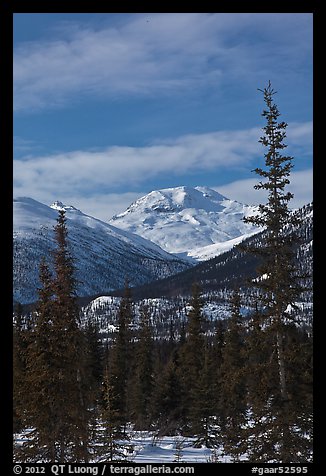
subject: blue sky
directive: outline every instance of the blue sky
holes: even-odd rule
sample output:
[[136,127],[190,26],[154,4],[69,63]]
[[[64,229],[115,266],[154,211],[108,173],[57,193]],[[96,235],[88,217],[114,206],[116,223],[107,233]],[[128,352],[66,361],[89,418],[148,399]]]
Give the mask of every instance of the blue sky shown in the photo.
[[28,196],[47,204],[60,200],[96,217],[107,220],[115,213],[121,212],[135,199],[153,190],[182,185],[206,185],[231,198],[248,203],[259,203],[263,198],[252,188],[258,179],[252,171],[256,166],[262,166],[264,149],[258,142],[264,122],[261,113],[264,106],[262,95],[257,89],[265,87],[270,79],[277,94],[274,99],[281,113],[281,119],[287,122],[287,154],[295,156],[291,187],[295,195],[292,206],[300,206],[312,200],[312,13],[224,13],[72,14],[14,14],[14,196]]

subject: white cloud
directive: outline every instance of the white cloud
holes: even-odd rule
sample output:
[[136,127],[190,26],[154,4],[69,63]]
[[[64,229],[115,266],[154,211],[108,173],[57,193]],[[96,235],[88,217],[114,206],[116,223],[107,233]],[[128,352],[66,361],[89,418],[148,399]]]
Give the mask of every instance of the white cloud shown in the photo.
[[[174,140],[168,140],[145,147],[110,147],[104,150],[86,151],[75,151],[38,157],[28,156],[22,160],[14,160],[14,192],[16,196],[28,196],[47,203],[59,199],[70,203],[95,216],[104,218],[104,211],[106,217],[122,210],[125,203],[139,195],[132,192],[140,186],[145,190],[153,180],[160,179],[162,175],[180,177],[181,184],[187,175],[203,172],[217,173],[235,170],[239,173],[246,173],[256,159],[262,156],[262,147],[257,141],[260,131],[257,127],[248,130],[228,131],[221,131],[203,134],[182,136]],[[253,178],[219,187],[221,193],[248,203],[257,200],[257,194],[252,187],[257,181]],[[291,126],[288,142],[291,150],[293,140],[298,151],[308,149],[312,137],[307,133],[312,127],[308,124],[296,124]],[[296,200],[304,200],[311,190],[309,177],[301,172],[292,173],[296,191]],[[107,196],[110,212],[105,210]],[[118,204],[121,195],[122,205]],[[122,195],[118,194],[122,189]]]
[[[253,204],[265,203],[267,196],[266,190],[255,190],[254,187],[259,181],[259,177],[254,178],[239,180],[220,186],[213,188],[229,198],[237,200],[242,203]],[[308,169],[291,173],[290,179],[290,183],[287,190],[294,194],[294,197],[288,205],[292,208],[299,208],[313,200],[313,169]]]
[[[182,15],[155,14],[148,24],[144,15],[125,17],[130,20],[120,27],[110,27],[100,30],[83,29],[76,27],[60,39],[43,43],[38,42],[23,44],[17,49],[14,62],[15,109],[38,108],[50,106],[60,106],[75,93],[90,94],[113,97],[123,94],[151,94],[155,91],[171,90],[184,88],[198,81],[199,71],[208,72],[205,66],[205,57],[200,56],[204,48],[208,48],[206,55],[211,51],[207,37],[207,30],[201,31],[201,27],[208,26],[210,19],[196,14]],[[194,48],[189,48],[189,42],[194,42]],[[216,76],[210,70],[210,75]]]
[[67,205],[71,204],[77,207],[84,213],[104,221],[109,221],[113,215],[123,212],[130,204],[148,192],[141,192],[137,193],[133,192],[127,192],[125,193],[111,193],[95,194],[90,198],[81,197],[80,195],[72,196],[67,195],[62,197],[61,201]]
[[288,125],[286,141],[284,142],[290,146],[283,153],[288,153],[293,156],[298,160],[305,156],[311,156],[313,148],[313,122],[304,122],[300,123],[292,123]]
[[[32,110],[65,105],[67,101],[77,100],[85,94],[113,98],[127,94],[146,95],[179,92],[201,86],[218,88],[221,81],[228,83],[234,77],[245,79],[266,77],[266,72],[273,63],[280,69],[295,72],[308,47],[303,32],[310,26],[306,16],[294,14],[216,14],[194,13],[159,13],[155,14],[126,14],[124,23],[100,29],[92,29],[84,25],[70,24],[58,31],[57,39],[22,43],[16,49],[14,61],[14,105],[16,110]],[[256,34],[264,40],[252,44],[252,34]],[[265,51],[272,42],[274,47]],[[277,61],[273,61],[273,54],[277,55]]]
[[58,194],[75,193],[88,194],[101,187],[109,189],[143,183],[162,174],[171,174],[179,176],[191,172],[241,166],[248,162],[258,153],[259,145],[255,141],[258,132],[255,128],[243,131],[230,131],[184,136],[172,141],[145,147],[112,147],[99,151],[75,151],[45,156],[33,157],[14,161],[14,184],[17,189],[26,188],[35,188]]

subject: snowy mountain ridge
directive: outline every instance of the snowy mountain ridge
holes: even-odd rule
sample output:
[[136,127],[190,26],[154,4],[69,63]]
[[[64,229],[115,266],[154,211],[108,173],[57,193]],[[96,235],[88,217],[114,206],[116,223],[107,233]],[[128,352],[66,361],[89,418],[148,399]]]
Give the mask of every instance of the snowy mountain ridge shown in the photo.
[[56,201],[49,207],[55,210],[75,211],[76,212],[83,214],[80,210],[75,207],[71,205],[66,205],[64,204],[60,201]]
[[183,261],[161,249],[155,244],[141,237],[119,229],[98,219],[89,216],[72,206],[67,206],[57,201],[50,207],[28,197],[15,198],[13,203],[14,241],[14,299],[22,303],[33,302],[37,297],[37,287],[39,286],[38,269],[41,257],[51,258],[51,251],[55,246],[53,230],[58,216],[58,210],[65,208],[71,251],[76,261],[76,277],[79,282],[77,291],[79,295],[88,295],[111,290],[124,286],[125,279],[128,278],[131,286],[140,284],[171,275],[190,266]]
[[153,191],[132,203],[124,212],[116,215],[109,220],[110,224],[141,236],[152,241],[168,252],[196,261],[207,260],[230,249],[243,239],[259,231],[258,227],[243,223],[243,217],[252,215],[256,213],[258,207],[246,205],[230,199],[207,187],[189,187],[181,186]]

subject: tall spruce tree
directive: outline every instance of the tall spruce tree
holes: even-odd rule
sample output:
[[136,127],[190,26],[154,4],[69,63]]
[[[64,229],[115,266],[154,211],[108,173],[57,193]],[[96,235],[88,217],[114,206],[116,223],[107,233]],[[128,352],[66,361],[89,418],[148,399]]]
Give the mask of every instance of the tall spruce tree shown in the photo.
[[140,310],[140,325],[138,341],[135,349],[136,357],[135,368],[134,372],[135,376],[133,386],[133,419],[135,422],[135,429],[140,430],[149,429],[151,414],[151,399],[154,387],[153,370],[153,340],[152,329],[148,307],[142,307]]
[[57,424],[56,432],[58,436],[60,451],[59,460],[73,459],[77,461],[88,461],[89,415],[90,396],[87,381],[87,375],[85,350],[85,339],[79,325],[79,309],[77,303],[74,261],[69,249],[68,234],[66,223],[65,211],[61,209],[54,230],[57,247],[54,253],[54,267],[55,271],[54,286],[54,292],[55,296],[53,304],[54,322],[54,331],[56,335],[55,359],[57,363],[58,373],[57,403],[58,403],[56,420]]
[[214,385],[216,373],[216,362],[214,359],[214,355],[212,346],[206,343],[204,354],[204,361],[203,366],[199,380],[199,387],[198,394],[199,398],[194,407],[193,412],[200,423],[200,430],[197,434],[197,438],[194,444],[195,447],[200,447],[205,446],[208,448],[213,448],[218,446],[219,439],[216,422],[216,402],[215,398],[216,386]]
[[212,398],[215,418],[215,423],[219,428],[219,434],[222,435],[222,430],[225,426],[225,409],[223,401],[223,377],[222,373],[223,353],[225,342],[225,323],[221,320],[216,322],[211,351],[211,363],[213,376],[212,377],[211,387],[213,396]]
[[83,331],[85,342],[85,364],[87,369],[88,379],[88,386],[93,395],[94,402],[100,400],[101,389],[104,371],[104,347],[99,330],[98,324],[91,318],[89,318],[86,323],[85,327]]
[[26,409],[25,407],[26,395],[26,353],[28,342],[28,332],[24,323],[22,306],[19,302],[15,308],[14,315],[13,338],[13,430],[15,434],[23,428]]
[[59,214],[54,231],[56,246],[53,254],[54,260],[54,277],[43,260],[40,266],[40,277],[41,283],[33,333],[33,340],[28,349],[28,379],[30,390],[27,406],[28,421],[34,429],[26,446],[26,460],[60,462],[88,462],[88,429],[90,398],[86,371],[83,335],[79,327],[79,312],[76,300],[73,259],[69,251],[65,213],[62,209]]
[[157,422],[157,426],[160,434],[165,435],[176,435],[181,431],[185,425],[185,408],[184,404],[185,396],[184,397],[183,374],[180,360],[180,354],[179,349],[175,349],[166,364],[159,367],[156,371],[155,385],[153,393],[152,410],[153,417]]
[[24,461],[57,461],[57,447],[58,443],[55,432],[56,416],[56,404],[55,397],[57,377],[57,368],[55,364],[55,351],[54,316],[52,311],[53,299],[53,280],[44,258],[40,262],[40,278],[41,286],[38,292],[39,298],[34,317],[34,325],[31,332],[32,336],[26,354],[27,363],[26,374],[26,382],[29,389],[28,396],[26,400],[26,414],[25,425],[33,429],[22,449]]
[[202,410],[202,401],[201,403],[202,392],[201,383],[205,360],[205,347],[204,324],[204,317],[202,313],[203,301],[198,284],[193,284],[192,291],[191,308],[188,314],[188,319],[186,331],[186,339],[182,349],[183,385],[183,393],[185,397],[185,408],[188,421],[190,434],[201,436],[203,433]]
[[123,298],[121,300],[118,313],[118,329],[111,351],[111,358],[109,364],[109,372],[110,386],[112,386],[113,402],[113,408],[117,415],[117,422],[123,429],[124,436],[126,436],[126,428],[130,415],[128,403],[128,388],[130,381],[132,363],[131,342],[131,334],[130,325],[132,321],[132,309],[131,292],[127,281]]
[[222,439],[224,448],[224,453],[230,455],[233,461],[238,462],[241,456],[245,453],[246,445],[246,437],[244,429],[247,421],[246,386],[244,372],[245,363],[244,356],[244,333],[242,323],[243,319],[240,312],[240,294],[236,290],[232,295],[230,301],[230,312],[231,314],[225,336],[225,344],[222,351],[221,380],[221,402],[225,415],[225,419],[223,427],[223,435]]
[[298,220],[289,207],[289,201],[293,198],[293,194],[287,191],[293,158],[282,153],[286,146],[283,142],[286,136],[287,123],[278,121],[280,114],[274,100],[275,92],[270,83],[262,90],[265,106],[262,115],[267,122],[263,128],[264,134],[259,141],[265,148],[265,168],[256,168],[255,172],[263,179],[254,188],[258,190],[265,190],[268,195],[266,204],[260,204],[258,215],[245,218],[245,222],[264,227],[265,237],[261,246],[249,250],[260,256],[262,263],[258,271],[260,276],[254,283],[259,292],[259,297],[261,312],[261,323],[265,331],[260,335],[267,340],[271,349],[269,373],[273,387],[268,397],[269,413],[269,425],[265,424],[265,432],[260,435],[269,439],[270,453],[263,456],[264,460],[287,463],[300,461],[307,456],[307,440],[300,422],[303,409],[292,399],[294,382],[292,376],[293,368],[290,363],[297,350],[296,344],[290,345],[292,328],[296,318],[295,309],[302,290],[298,268],[295,261],[295,251],[293,246],[297,239],[293,230]]

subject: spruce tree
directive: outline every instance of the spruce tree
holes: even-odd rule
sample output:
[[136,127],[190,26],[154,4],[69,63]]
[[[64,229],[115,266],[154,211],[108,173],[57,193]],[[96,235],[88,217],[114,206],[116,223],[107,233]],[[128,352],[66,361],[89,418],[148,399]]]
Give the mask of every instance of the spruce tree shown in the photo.
[[99,331],[98,324],[91,318],[89,318],[83,330],[85,345],[85,364],[87,368],[88,378],[88,386],[92,392],[94,401],[98,401],[100,398],[101,389],[104,371],[104,348]]
[[184,388],[182,380],[183,373],[178,348],[172,354],[168,362],[156,372],[156,383],[153,395],[153,406],[152,410],[153,418],[156,419],[160,434],[167,435],[176,435],[181,431],[185,425],[185,411],[184,400],[185,402]]
[[248,327],[245,340],[245,366],[244,370],[246,377],[248,407],[250,416],[250,421],[247,428],[247,440],[248,444],[246,452],[250,461],[254,462],[267,461],[269,456],[274,451],[272,441],[267,436],[269,427],[273,418],[270,407],[270,398],[275,378],[275,370],[272,365],[273,357],[273,347],[270,342],[268,332],[262,321],[262,313],[256,302],[255,310],[249,318]]
[[27,368],[26,381],[30,390],[26,402],[26,426],[33,429],[23,447],[24,461],[57,461],[57,440],[55,431],[56,419],[56,404],[55,397],[57,377],[57,368],[55,364],[55,351],[56,341],[54,331],[54,318],[52,310],[53,300],[53,280],[44,258],[40,262],[40,278],[41,286],[38,291],[39,297],[35,313],[31,340],[27,350]]
[[98,422],[100,409],[103,404],[103,380],[105,360],[104,357],[104,348],[99,331],[97,323],[90,318],[89,318],[83,330],[84,342],[85,342],[84,349],[85,375],[85,384],[87,387],[92,409],[90,412],[89,429],[89,434],[90,446],[92,449],[92,441],[96,442],[98,438]]
[[186,331],[186,339],[182,351],[183,385],[183,392],[185,396],[185,408],[189,425],[189,432],[193,435],[201,435],[203,431],[202,420],[201,392],[202,394],[201,383],[202,373],[204,368],[205,356],[204,317],[202,313],[203,301],[201,297],[199,286],[194,284],[192,290],[191,308],[188,314],[188,319]]
[[57,415],[57,425],[56,432],[58,436],[60,451],[59,457],[61,461],[72,458],[79,462],[88,460],[89,414],[90,396],[87,384],[87,375],[85,355],[85,340],[79,325],[79,309],[77,304],[75,272],[73,258],[70,252],[67,238],[68,234],[66,223],[65,211],[60,209],[57,224],[54,229],[57,247],[54,253],[54,267],[55,271],[54,286],[55,297],[53,302],[54,324],[54,329],[56,340],[56,345],[55,349],[58,372]]
[[222,320],[218,320],[215,326],[215,330],[213,338],[211,353],[212,379],[211,385],[212,393],[212,399],[215,418],[215,422],[219,429],[219,434],[221,435],[222,430],[225,426],[225,409],[223,401],[223,391],[222,393],[223,383],[222,367],[223,359],[223,351],[225,343],[225,326]]
[[153,372],[153,338],[149,311],[147,307],[142,307],[140,311],[140,323],[139,336],[135,351],[136,359],[135,368],[134,372],[135,376],[133,384],[133,409],[135,425],[135,429],[140,430],[150,429],[151,399],[154,387]]
[[19,302],[15,308],[14,316],[13,335],[13,429],[14,433],[20,431],[24,426],[24,419],[26,410],[25,406],[26,396],[26,353],[28,342],[28,332],[24,323],[23,312],[21,304]]
[[89,409],[92,404],[88,386],[85,356],[85,341],[79,326],[79,311],[76,300],[73,259],[69,251],[65,212],[60,211],[54,231],[56,247],[53,253],[54,263],[54,277],[50,274],[48,266],[42,261],[40,267],[40,275],[41,287],[39,291],[39,299],[35,315],[35,323],[33,331],[33,340],[28,348],[27,378],[30,386],[30,392],[27,405],[28,422],[34,429],[26,446],[26,460],[36,461],[67,462],[65,461],[88,462],[89,418]]
[[114,395],[114,389],[110,381],[108,369],[106,366],[103,379],[102,398],[102,404],[100,408],[100,416],[97,434],[95,450],[95,455],[98,459],[98,461],[112,461],[117,462],[126,461],[125,455],[124,446],[121,442],[123,435],[122,429],[119,423],[119,413],[114,407],[115,396]]
[[260,204],[258,214],[251,217],[245,218],[245,222],[260,226],[265,229],[263,243],[258,247],[249,250],[260,256],[262,263],[258,271],[260,276],[254,283],[259,292],[258,296],[261,310],[261,323],[266,331],[262,335],[268,342],[271,350],[269,371],[272,388],[269,395],[268,402],[270,411],[269,426],[266,425],[265,438],[269,439],[270,453],[264,456],[265,461],[271,461],[287,463],[300,461],[307,452],[307,440],[302,431],[301,423],[302,407],[292,399],[293,392],[292,385],[297,386],[293,380],[291,361],[296,353],[297,345],[290,346],[292,328],[296,320],[296,303],[299,299],[303,288],[300,282],[301,277],[296,263],[294,245],[297,240],[294,229],[297,224],[297,218],[289,209],[289,201],[293,198],[293,194],[287,191],[293,158],[282,153],[286,147],[285,142],[287,123],[278,121],[280,114],[274,100],[275,93],[270,82],[263,92],[265,107],[262,114],[266,122],[260,142],[266,149],[264,168],[256,168],[255,172],[263,179],[254,188],[258,190],[265,190],[268,195],[266,204]]
[[125,291],[120,303],[118,315],[118,329],[111,351],[111,358],[109,364],[109,372],[110,384],[113,390],[113,409],[117,412],[119,425],[123,428],[124,435],[126,436],[126,428],[130,417],[128,403],[128,387],[130,382],[130,378],[132,365],[131,340],[131,332],[130,327],[132,320],[132,309],[131,292],[127,281]]
[[296,271],[293,246],[296,237],[289,227],[297,225],[297,219],[288,206],[289,201],[293,198],[293,194],[285,190],[286,186],[290,183],[289,179],[293,157],[285,156],[280,152],[286,147],[283,141],[286,136],[287,123],[283,122],[277,122],[280,114],[273,98],[276,93],[269,82],[268,86],[263,91],[266,108],[261,115],[266,118],[267,125],[263,128],[264,133],[259,142],[267,149],[265,155],[265,168],[256,168],[254,172],[264,179],[253,187],[258,190],[266,190],[268,194],[268,200],[266,204],[259,204],[259,214],[244,218],[244,222],[265,227],[265,236],[263,246],[250,250],[262,256],[263,262],[259,269],[260,278],[258,286],[261,290],[260,299],[264,307],[264,316],[268,317],[274,333],[277,353],[280,390],[281,398],[287,400],[287,387],[284,357],[284,324],[287,320],[292,318],[288,311],[289,306],[295,306],[295,302],[303,289],[297,284],[298,278]]
[[194,444],[195,447],[200,447],[205,446],[208,448],[213,448],[217,446],[219,441],[218,432],[216,431],[215,396],[216,387],[214,385],[214,380],[216,368],[215,367],[216,364],[213,358],[212,346],[206,344],[204,352],[204,361],[203,366],[199,380],[198,400],[195,404],[192,413],[200,423],[200,430],[197,434],[197,438]]
[[221,371],[221,401],[225,414],[225,423],[223,429],[223,438],[224,453],[231,456],[233,461],[238,462],[245,451],[246,439],[244,430],[247,419],[246,390],[244,371],[245,362],[243,353],[244,349],[243,328],[242,323],[243,319],[240,312],[240,295],[237,291],[232,294],[230,302],[230,310],[231,314],[225,336],[225,344],[223,348]]

